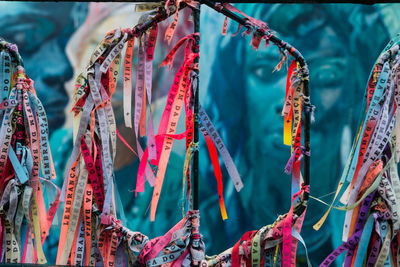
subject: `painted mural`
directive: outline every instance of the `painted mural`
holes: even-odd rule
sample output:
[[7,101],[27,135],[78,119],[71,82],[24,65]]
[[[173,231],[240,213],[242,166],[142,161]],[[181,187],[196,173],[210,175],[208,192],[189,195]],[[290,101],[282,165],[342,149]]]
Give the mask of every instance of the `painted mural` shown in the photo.
[[[224,195],[229,219],[224,222],[219,214],[217,187],[205,144],[200,142],[200,162],[201,168],[200,191],[201,230],[207,247],[207,254],[211,255],[230,247],[247,231],[260,228],[288,210],[290,206],[290,177],[283,172],[290,149],[282,144],[283,120],[281,114],[285,93],[286,71],[273,71],[280,59],[279,49],[273,45],[255,50],[249,45],[249,38],[232,37],[238,25],[229,20],[227,36],[221,35],[224,17],[202,6],[201,20],[200,95],[202,104],[209,113],[231,152],[245,185],[240,193],[236,192],[231,181],[224,175]],[[316,107],[311,136],[311,196],[330,203],[351,145],[359,119],[365,84],[374,61],[388,41],[400,31],[400,4],[359,5],[353,4],[238,4],[239,8],[249,15],[262,20],[282,38],[296,46],[309,62],[311,98]],[[37,93],[47,111],[58,185],[62,185],[64,169],[72,144],[71,98],[74,87],[74,79],[84,67],[91,52],[108,31],[118,27],[132,27],[149,16],[134,4],[120,3],[80,3],[0,2],[0,36],[18,45],[27,72],[35,82]],[[145,192],[134,197],[135,177],[139,164],[138,160],[122,142],[117,143],[118,152],[115,164],[117,190],[120,196],[122,222],[130,228],[138,230],[151,237],[161,235],[182,218],[182,169],[184,158],[184,140],[176,146],[168,167],[156,222],[149,222],[149,211],[152,189],[147,186]],[[337,227],[337,221],[343,221],[344,213],[334,212],[320,231],[314,231],[312,227],[326,210],[326,206],[311,198],[302,232],[313,265],[317,265],[340,243],[342,226]],[[166,96],[177,68],[167,71],[157,67],[170,49],[179,39],[192,31],[191,15],[186,12],[181,16],[180,23],[171,45],[162,40],[161,33],[157,44],[153,78],[153,113],[156,126],[160,119]],[[135,142],[134,131],[124,126],[122,103],[122,79],[118,85],[113,105],[119,131],[134,148]],[[58,233],[46,245],[49,262],[54,262]],[[304,251],[299,247],[298,265],[306,264]],[[168,23],[162,22],[160,32],[165,31]],[[51,231],[57,233],[57,224]]]

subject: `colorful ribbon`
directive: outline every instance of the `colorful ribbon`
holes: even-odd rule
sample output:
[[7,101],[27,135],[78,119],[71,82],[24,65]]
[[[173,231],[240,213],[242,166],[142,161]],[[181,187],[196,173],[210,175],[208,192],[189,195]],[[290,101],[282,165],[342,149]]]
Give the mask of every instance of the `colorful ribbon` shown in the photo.
[[[397,167],[398,159],[398,149],[399,145],[397,131],[400,125],[396,123],[398,119],[398,98],[400,87],[400,68],[399,39],[391,41],[381,54],[373,67],[368,82],[365,95],[366,109],[349,157],[335,196],[335,200],[343,185],[347,185],[347,189],[342,194],[340,201],[347,206],[338,208],[347,210],[343,231],[343,244],[334,251],[322,262],[320,266],[329,266],[342,252],[347,251],[345,259],[344,266],[360,266],[365,263],[369,266],[389,266],[393,264],[398,267],[399,251],[398,245],[400,224],[399,218],[400,206],[400,185]],[[313,228],[319,229],[333,205],[333,202],[328,211]]]
[[[2,84],[0,111],[1,126],[0,131],[1,146],[0,157],[0,231],[2,263],[34,263],[43,264],[47,262],[43,249],[43,245],[47,237],[59,204],[60,190],[50,181],[56,178],[48,139],[48,121],[43,105],[37,97],[33,82],[25,73],[22,60],[15,45],[0,39],[1,69],[0,75]],[[43,188],[46,188],[47,196],[44,196]],[[53,186],[57,192],[54,199]],[[26,233],[26,237],[22,237],[22,233]]]

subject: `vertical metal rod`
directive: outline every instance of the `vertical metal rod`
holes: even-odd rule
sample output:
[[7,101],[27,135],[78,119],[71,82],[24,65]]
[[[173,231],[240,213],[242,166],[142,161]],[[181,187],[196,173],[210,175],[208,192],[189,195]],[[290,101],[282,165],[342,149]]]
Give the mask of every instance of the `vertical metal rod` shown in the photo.
[[[199,151],[195,150],[193,158],[193,185],[192,189],[193,195],[193,209],[198,211],[199,207],[198,185],[199,155]],[[194,121],[193,142],[198,145],[199,140],[199,120],[198,116],[199,106],[199,78],[192,80],[197,83],[196,89],[194,97]],[[200,30],[200,4],[198,9],[193,9],[193,13],[194,32],[199,34]],[[199,36],[195,36],[195,44],[193,50],[194,53],[199,53],[200,40]],[[194,70],[198,76],[199,75],[199,71],[198,67],[199,63],[199,58],[197,57],[194,62],[196,67]]]

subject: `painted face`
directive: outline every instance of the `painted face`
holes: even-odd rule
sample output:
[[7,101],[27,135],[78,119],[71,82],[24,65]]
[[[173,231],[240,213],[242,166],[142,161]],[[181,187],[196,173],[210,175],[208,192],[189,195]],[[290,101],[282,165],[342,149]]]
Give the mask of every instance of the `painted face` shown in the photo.
[[50,134],[56,129],[60,127],[64,124],[65,118],[64,110],[68,101],[68,97],[65,90],[64,83],[72,77],[72,69],[65,55],[65,46],[67,39],[72,32],[73,28],[70,19],[70,13],[74,3],[44,3],[20,2],[16,3],[6,2],[0,2],[0,33],[3,38],[9,42],[17,44],[20,53],[23,59],[26,72],[30,78],[34,80],[37,93],[39,98],[45,107],[49,122]]

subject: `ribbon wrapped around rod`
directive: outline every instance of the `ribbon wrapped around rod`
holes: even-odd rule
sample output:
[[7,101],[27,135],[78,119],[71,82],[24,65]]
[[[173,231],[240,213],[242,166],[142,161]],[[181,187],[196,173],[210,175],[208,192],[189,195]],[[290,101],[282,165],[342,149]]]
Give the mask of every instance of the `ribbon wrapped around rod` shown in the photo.
[[167,263],[171,266],[191,266],[191,264],[198,265],[205,257],[205,249],[202,237],[199,232],[199,226],[200,222],[199,211],[193,210],[187,213],[187,215],[163,236],[150,240],[143,248],[139,255],[139,262],[144,266],[160,266]]
[[[206,258],[201,264],[201,266],[253,266],[296,266],[296,254],[297,240],[303,244],[307,252],[304,242],[300,235],[301,228],[304,218],[305,212],[299,217],[293,214],[293,210],[299,203],[293,204],[288,213],[279,217],[273,224],[265,226],[259,230],[252,231],[245,233],[239,241],[231,248],[215,256],[206,256]],[[293,196],[293,201],[305,191],[309,191],[309,186],[302,186],[301,190]],[[307,258],[308,266],[312,266],[308,259],[308,253]]]
[[[92,257],[99,257],[98,262],[106,266],[121,266],[125,264],[124,252],[127,256],[129,266],[164,266],[165,263],[171,266],[186,266],[199,265],[205,258],[205,249],[201,234],[199,232],[200,215],[198,210],[188,211],[186,216],[180,221],[164,235],[150,240],[148,237],[139,232],[134,232],[122,225],[120,220],[111,215],[101,215],[101,221],[98,245],[94,249],[98,251]],[[122,253],[118,253],[120,249]]]
[[[44,107],[36,94],[33,81],[26,74],[23,66],[23,62],[18,52],[17,46],[0,39],[0,72],[1,92],[0,115],[1,124],[0,129],[1,148],[0,153],[0,247],[3,263],[34,263],[43,264],[47,263],[43,249],[43,245],[47,237],[59,204],[60,191],[51,181],[56,178],[49,143],[48,122]],[[26,237],[20,236],[26,232]],[[53,186],[57,194],[53,193]]]
[[[314,228],[318,230],[325,220],[332,207],[346,210],[342,239],[344,243],[335,250],[322,262],[320,266],[329,266],[341,254],[346,251],[344,266],[361,266],[364,262],[369,266],[400,266],[399,232],[400,226],[400,184],[397,165],[399,161],[400,144],[398,139],[400,135],[400,126],[398,112],[400,89],[400,65],[399,40],[395,37],[384,49],[373,66],[366,89],[364,100],[365,111],[339,184],[333,201],[328,210]],[[332,206],[341,192],[340,202],[345,206]],[[346,188],[343,192],[342,188]]]

